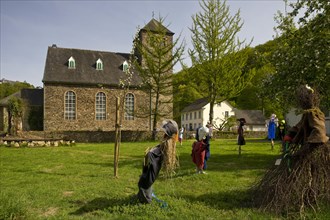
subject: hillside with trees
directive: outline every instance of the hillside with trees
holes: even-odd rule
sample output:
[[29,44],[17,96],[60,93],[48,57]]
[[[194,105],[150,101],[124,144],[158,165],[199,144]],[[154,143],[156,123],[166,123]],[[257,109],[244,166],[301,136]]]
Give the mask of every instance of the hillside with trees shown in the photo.
[[19,91],[24,88],[34,88],[34,86],[26,82],[11,81],[7,80],[2,80],[0,84],[0,92],[1,90],[0,96],[0,100],[6,97]]
[[[330,21],[329,2],[325,0],[310,0],[298,3],[292,7],[292,11],[284,15],[279,13],[275,18],[279,25],[274,29],[278,32],[276,38],[261,45],[251,48],[239,50],[241,54],[247,51],[248,57],[242,68],[242,73],[253,72],[254,76],[236,96],[227,97],[231,104],[239,109],[262,110],[266,117],[274,113],[280,118],[283,118],[285,113],[292,107],[296,106],[295,90],[302,84],[307,84],[316,89],[320,94],[320,108],[324,110],[329,109],[330,105],[330,67],[329,63],[330,51]],[[189,69],[185,69],[174,76],[174,97],[175,119],[180,121],[180,111],[185,107],[197,99],[206,96],[199,87],[204,86],[196,79],[200,79],[195,74],[196,65]],[[302,16],[298,16],[301,10],[306,10]],[[299,20],[295,24],[294,20]]]

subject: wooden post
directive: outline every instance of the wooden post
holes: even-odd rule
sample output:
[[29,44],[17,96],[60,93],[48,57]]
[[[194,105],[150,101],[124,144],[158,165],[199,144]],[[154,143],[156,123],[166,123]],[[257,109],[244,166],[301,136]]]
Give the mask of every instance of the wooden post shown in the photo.
[[120,116],[120,98],[118,97],[116,97],[116,116],[115,133],[115,141],[114,158],[114,176],[117,177],[118,175],[118,167],[119,157],[119,153],[121,138],[121,133]]

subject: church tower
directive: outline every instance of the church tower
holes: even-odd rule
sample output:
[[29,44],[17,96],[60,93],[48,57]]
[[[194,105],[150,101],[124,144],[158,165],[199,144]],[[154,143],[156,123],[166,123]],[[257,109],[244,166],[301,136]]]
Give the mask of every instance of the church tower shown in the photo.
[[[147,45],[151,42],[148,42],[149,34],[150,33],[154,33],[158,34],[163,37],[161,44],[173,45],[173,37],[174,33],[162,25],[160,22],[153,18],[150,22],[141,29],[140,30],[138,36],[138,43],[142,43],[143,45]],[[138,59],[139,63],[143,66],[145,65],[143,57],[139,51],[135,49],[135,55]],[[168,54],[168,56],[172,56],[172,49]]]
[[135,55],[139,64],[136,66],[141,77],[144,82],[144,88],[149,94],[150,98],[148,116],[149,114],[150,127],[153,131],[153,138],[155,138],[156,131],[163,119],[173,118],[173,93],[172,82],[173,66],[172,64],[174,59],[172,50],[174,46],[173,37],[174,33],[163,26],[161,21],[158,21],[153,18],[153,19],[139,31],[135,44]]

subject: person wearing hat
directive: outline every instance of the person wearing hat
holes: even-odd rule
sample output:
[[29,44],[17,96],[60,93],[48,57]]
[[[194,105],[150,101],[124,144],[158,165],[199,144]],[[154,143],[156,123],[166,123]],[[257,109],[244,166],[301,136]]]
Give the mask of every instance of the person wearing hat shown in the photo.
[[138,200],[142,203],[151,203],[154,196],[152,186],[156,180],[161,169],[163,170],[165,175],[168,176],[172,173],[177,166],[176,149],[176,144],[178,132],[178,126],[176,122],[172,120],[164,120],[161,128],[164,132],[163,141],[155,147],[150,150],[148,150],[145,156],[143,165],[142,174],[139,179],[138,186],[139,190],[137,196]]
[[205,163],[206,153],[208,145],[207,142],[209,139],[209,129],[206,127],[201,127],[197,129],[196,140],[193,144],[192,147],[192,152],[191,154],[193,163],[196,165],[196,173],[199,174],[205,174],[205,172],[203,171],[206,167],[205,168]]

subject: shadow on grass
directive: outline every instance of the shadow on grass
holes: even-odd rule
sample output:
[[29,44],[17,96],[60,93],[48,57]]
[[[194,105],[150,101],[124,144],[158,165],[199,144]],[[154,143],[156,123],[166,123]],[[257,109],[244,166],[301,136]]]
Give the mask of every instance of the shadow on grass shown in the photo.
[[70,215],[81,215],[93,212],[99,210],[110,210],[115,207],[121,206],[132,205],[137,205],[139,204],[136,196],[132,194],[132,196],[124,198],[111,198],[111,199],[103,197],[93,199],[93,200],[87,202],[77,201],[73,201],[74,204],[81,207],[75,211],[70,213]]
[[[234,154],[211,154],[211,156],[207,162],[207,170],[213,171],[230,172],[241,170],[265,169],[271,166],[280,155],[270,155],[250,153],[239,157]],[[192,161],[190,154],[180,154],[180,169],[185,170],[194,168],[195,166]]]
[[[235,191],[216,193],[207,193],[199,196],[187,195],[182,194],[180,197],[185,200],[191,203],[202,203],[206,206],[212,207],[216,209],[224,209],[228,210],[248,208],[247,209],[253,208],[251,200],[248,192],[235,190]],[[129,206],[139,206],[144,204],[139,203],[136,196],[134,195],[124,198],[108,198],[104,197],[96,198],[92,200],[87,202],[81,201],[72,201],[72,203],[81,207],[75,211],[69,214],[79,216],[98,211],[106,211],[113,212],[110,210],[118,210],[118,207]]]
[[249,209],[253,208],[253,206],[251,196],[248,190],[234,190],[232,191],[227,192],[211,193],[206,193],[202,195],[198,196],[188,195],[181,195],[181,197],[191,202],[197,202],[204,203],[206,207],[207,206],[212,207],[218,209],[224,209],[228,210],[237,209],[241,209],[245,208]]
[[[143,162],[144,156],[139,156],[131,155],[133,156],[125,157],[126,158],[119,157],[119,162],[120,166],[136,166],[137,163],[140,167]],[[113,167],[114,163],[112,161],[110,162],[85,162],[81,164],[84,164],[96,166],[105,167]]]

